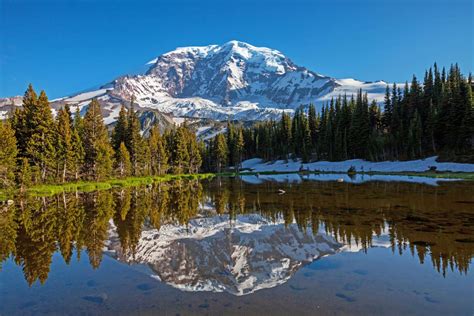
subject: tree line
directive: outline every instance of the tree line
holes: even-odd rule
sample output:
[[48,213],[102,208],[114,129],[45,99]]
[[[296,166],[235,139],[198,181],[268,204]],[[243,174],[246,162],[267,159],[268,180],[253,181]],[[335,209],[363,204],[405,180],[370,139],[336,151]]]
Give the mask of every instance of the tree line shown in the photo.
[[24,95],[22,107],[17,107],[7,121],[0,123],[0,188],[18,187],[23,188],[33,184],[53,183],[84,180],[101,180],[111,177],[162,175],[169,173],[198,173],[202,160],[201,155],[203,144],[198,143],[196,136],[185,123],[178,127],[169,128],[162,135],[157,125],[152,127],[147,137],[142,135],[140,122],[132,99],[129,111],[123,105],[120,110],[118,119],[111,133],[105,125],[98,100],[92,99],[83,118],[78,108],[73,116],[69,105],[64,105],[54,116],[46,93],[42,90],[39,97],[30,84]]
[[0,124],[0,188],[19,186],[23,188],[31,184],[85,180],[102,180],[109,177],[160,175],[168,173],[196,173],[200,171],[222,172],[233,166],[237,171],[244,159],[258,157],[268,160],[302,158],[303,162],[322,160],[336,161],[359,158],[375,161],[416,159],[436,154],[450,160],[474,161],[474,100],[472,94],[472,76],[465,77],[457,65],[452,65],[448,71],[435,66],[426,71],[422,85],[414,75],[410,84],[406,83],[403,88],[394,84],[386,88],[383,109],[375,101],[369,102],[368,95],[361,90],[354,96],[345,95],[333,98],[322,106],[318,113],[314,105],[297,109],[293,115],[283,112],[280,120],[263,121],[247,128],[232,122],[228,122],[226,132],[220,133],[206,143],[197,140],[194,132],[185,123],[177,127],[170,128],[161,133],[158,126],[153,126],[146,137],[142,133],[139,119],[132,99],[129,111],[123,105],[111,134],[104,123],[98,100],[92,99],[83,118],[78,107],[74,116],[68,104],[60,108],[54,117],[46,94],[43,90],[38,97],[31,84],[24,95],[22,108],[17,107],[7,121]]
[[259,123],[249,128],[243,128],[228,122],[227,138],[218,134],[210,143],[208,148],[210,160],[204,164],[206,168],[219,170],[227,166],[239,166],[242,159],[257,157],[267,160],[301,158],[305,162],[320,160],[338,161],[359,158],[375,161],[416,159],[434,155],[439,155],[451,160],[461,159],[474,162],[474,100],[472,94],[472,76],[464,77],[458,65],[452,65],[447,73],[444,68],[440,71],[436,64],[425,73],[422,85],[414,75],[410,84],[406,83],[403,88],[396,85],[386,87],[383,110],[375,100],[369,102],[368,95],[361,90],[354,96],[342,95],[323,104],[321,111],[317,112],[315,106],[311,105],[306,109],[302,107],[296,110],[293,117],[284,112],[279,121],[271,120]]

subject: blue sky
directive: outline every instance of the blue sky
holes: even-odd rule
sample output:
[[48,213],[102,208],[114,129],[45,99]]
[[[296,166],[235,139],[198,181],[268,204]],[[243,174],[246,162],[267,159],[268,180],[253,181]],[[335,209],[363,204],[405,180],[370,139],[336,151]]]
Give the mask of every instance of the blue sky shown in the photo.
[[51,99],[106,83],[120,75],[140,71],[146,62],[161,54],[180,46],[219,44],[235,39],[257,46],[265,46],[280,50],[297,64],[323,74],[339,78],[352,77],[363,80],[405,81],[415,74],[422,77],[424,70],[435,61],[444,66],[457,61],[465,74],[473,70],[473,8],[471,0],[334,0],[330,1],[266,0],[198,1],[184,0],[152,1],[127,0],[104,1],[0,0],[0,97],[22,94],[31,81],[37,90],[44,89]]

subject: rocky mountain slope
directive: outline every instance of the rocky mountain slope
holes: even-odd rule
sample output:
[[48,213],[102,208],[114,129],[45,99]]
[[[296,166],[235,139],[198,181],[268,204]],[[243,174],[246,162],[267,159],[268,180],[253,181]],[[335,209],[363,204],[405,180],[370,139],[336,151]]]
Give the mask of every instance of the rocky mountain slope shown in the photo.
[[140,110],[154,110],[177,117],[209,118],[215,120],[226,120],[230,118],[244,121],[263,120],[280,116],[282,111],[292,112],[297,107],[311,103],[319,104],[341,94],[354,94],[360,89],[367,91],[370,99],[382,100],[386,83],[382,81],[374,82],[363,82],[352,79],[337,79],[320,74],[295,64],[279,51],[273,49],[253,46],[243,42],[231,41],[222,45],[213,45],[198,47],[183,47],[159,56],[148,63],[148,70],[143,74],[122,76],[98,89],[54,100],[53,107],[59,107],[66,103],[78,105],[83,112],[92,98],[98,98],[102,104],[107,123],[112,123],[117,116],[120,104],[127,104],[133,95]]
[[333,237],[321,232],[314,234],[310,231],[302,232],[295,223],[285,226],[283,220],[273,222],[259,215],[239,215],[230,222],[228,216],[216,216],[197,218],[190,221],[187,226],[170,224],[162,226],[160,230],[150,228],[143,231],[134,253],[124,253],[112,222],[111,224],[110,241],[107,247],[109,253],[122,262],[147,264],[154,272],[153,277],[184,291],[202,291],[225,292],[241,296],[261,289],[270,288],[286,282],[300,267],[326,255],[335,254],[343,245],[337,242]]

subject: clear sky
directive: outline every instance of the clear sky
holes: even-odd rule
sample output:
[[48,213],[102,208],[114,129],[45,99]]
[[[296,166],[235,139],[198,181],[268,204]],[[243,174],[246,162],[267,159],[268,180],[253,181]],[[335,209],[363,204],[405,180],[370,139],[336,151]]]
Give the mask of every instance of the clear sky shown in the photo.
[[161,54],[181,46],[221,44],[233,39],[280,50],[297,64],[318,72],[338,78],[352,77],[362,80],[406,81],[414,74],[422,77],[424,70],[435,61],[444,66],[457,61],[465,74],[473,70],[473,0],[276,0],[225,0],[193,1],[173,0],[161,1],[117,0],[113,1],[31,0],[0,0],[0,97],[22,94],[31,81],[37,90],[45,89],[51,99],[107,83],[120,75],[140,71],[146,62]]

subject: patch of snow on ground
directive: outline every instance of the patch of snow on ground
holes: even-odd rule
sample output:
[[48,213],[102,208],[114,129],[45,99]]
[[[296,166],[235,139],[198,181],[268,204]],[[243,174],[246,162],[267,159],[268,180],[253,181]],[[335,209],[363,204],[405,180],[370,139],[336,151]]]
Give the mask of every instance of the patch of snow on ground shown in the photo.
[[100,90],[96,90],[79,94],[70,98],[66,98],[65,101],[68,102],[79,102],[92,99],[93,98],[104,95],[107,91],[109,89],[98,89]]
[[178,126],[179,126],[185,122],[186,120],[186,118],[182,117],[173,117],[173,122]]
[[279,160],[272,162],[265,162],[261,159],[255,158],[247,160],[242,163],[242,168],[249,169],[256,172],[272,171],[281,172],[294,172],[298,171],[302,168],[311,171],[334,172],[346,172],[351,166],[355,167],[357,171],[362,172],[423,172],[429,170],[433,165],[437,171],[466,172],[474,172],[474,164],[447,162],[436,162],[437,156],[433,156],[428,158],[408,161],[392,161],[372,162],[360,159],[349,160],[336,162],[321,161],[303,164],[300,159],[287,161]]

